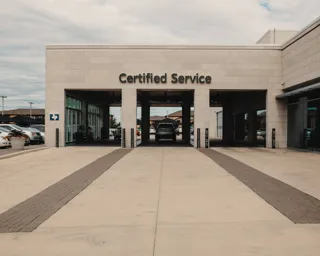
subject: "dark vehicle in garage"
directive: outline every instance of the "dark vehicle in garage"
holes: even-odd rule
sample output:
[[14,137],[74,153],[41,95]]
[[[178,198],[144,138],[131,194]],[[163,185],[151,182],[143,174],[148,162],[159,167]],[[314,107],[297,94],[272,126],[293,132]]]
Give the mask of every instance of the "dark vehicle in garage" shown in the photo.
[[157,143],[160,140],[165,139],[169,139],[175,142],[176,140],[176,130],[173,124],[171,123],[159,123],[156,129],[155,138]]

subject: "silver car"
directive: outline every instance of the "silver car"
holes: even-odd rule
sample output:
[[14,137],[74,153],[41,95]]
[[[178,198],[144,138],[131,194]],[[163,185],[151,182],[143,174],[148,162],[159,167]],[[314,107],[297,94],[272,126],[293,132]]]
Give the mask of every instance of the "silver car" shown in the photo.
[[42,143],[46,142],[45,141],[45,125],[44,125],[38,124],[40,125],[31,125],[31,128],[35,129],[36,132],[40,132],[42,139]]

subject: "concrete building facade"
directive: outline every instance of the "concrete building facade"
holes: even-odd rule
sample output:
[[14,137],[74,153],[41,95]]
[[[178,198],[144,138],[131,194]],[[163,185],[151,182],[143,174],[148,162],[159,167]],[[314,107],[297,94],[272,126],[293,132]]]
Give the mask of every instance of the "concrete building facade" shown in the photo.
[[[135,130],[137,117],[136,112],[137,104],[142,105],[142,116],[150,114],[150,102],[147,95],[153,96],[153,92],[161,91],[171,93],[180,92],[192,95],[191,100],[185,95],[174,103],[185,107],[184,113],[190,117],[190,107],[194,106],[194,130],[200,129],[200,147],[205,147],[205,130],[217,125],[211,120],[216,116],[212,107],[223,107],[223,140],[231,142],[235,139],[236,129],[235,122],[237,114],[248,113],[254,117],[256,110],[266,109],[266,147],[272,147],[283,148],[287,147],[288,117],[288,97],[277,98],[278,96],[305,85],[315,83],[320,77],[320,18],[310,25],[297,33],[284,44],[261,43],[249,46],[163,46],[152,45],[144,46],[78,45],[55,45],[47,46],[46,55],[46,142],[49,147],[56,145],[56,129],[59,129],[59,145],[63,147],[66,143],[66,104],[68,95],[77,99],[85,98],[91,93],[97,102],[106,106],[118,104],[121,108],[121,124],[125,134],[124,139],[126,147],[136,146],[136,139],[132,140],[131,128]],[[79,117],[75,114],[77,120],[88,119],[79,112]],[[52,120],[52,114],[59,114],[59,120]],[[272,138],[272,129],[276,130],[276,138]],[[195,131],[195,142],[198,135]],[[250,132],[255,132],[253,127]],[[106,96],[104,101],[104,91]]]

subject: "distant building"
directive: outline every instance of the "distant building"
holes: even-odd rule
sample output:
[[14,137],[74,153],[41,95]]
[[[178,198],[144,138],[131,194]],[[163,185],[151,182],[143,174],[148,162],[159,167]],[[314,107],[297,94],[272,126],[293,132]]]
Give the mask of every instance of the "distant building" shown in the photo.
[[163,116],[150,116],[150,125],[155,125],[155,123],[164,119],[166,118]]
[[[17,108],[19,109],[5,110],[4,112],[4,116],[8,117],[23,116],[30,117],[30,109]],[[36,119],[44,119],[45,115],[45,109],[32,109],[31,114],[31,118]]]
[[[168,115],[168,118],[172,119],[176,121],[180,124],[182,124],[182,111],[177,111],[175,112],[174,112]],[[193,123],[194,115],[194,111],[191,111],[190,118],[190,122]]]

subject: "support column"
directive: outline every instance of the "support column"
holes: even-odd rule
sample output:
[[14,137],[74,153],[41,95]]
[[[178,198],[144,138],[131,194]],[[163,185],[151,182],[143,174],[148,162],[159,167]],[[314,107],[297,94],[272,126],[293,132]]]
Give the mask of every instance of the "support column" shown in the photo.
[[184,102],[182,106],[182,139],[187,142],[191,141],[190,140],[190,128],[191,110],[191,103],[189,102]]
[[235,140],[238,141],[243,141],[245,137],[245,115],[242,113],[235,115]]
[[228,145],[232,145],[234,142],[234,117],[233,113],[232,106],[229,101],[229,103],[225,103],[223,106],[223,133],[222,138],[223,136],[223,142]]
[[141,121],[142,143],[148,143],[150,136],[150,104],[146,101],[147,102],[143,102],[141,106],[142,117]]
[[82,101],[81,107],[82,109],[81,116],[82,114],[82,125],[83,125],[85,130],[87,129],[88,125],[88,103],[86,101]]
[[122,89],[122,96],[121,117],[121,127],[125,129],[125,144],[127,148],[131,148],[131,130],[133,127],[134,131],[134,147],[136,147],[136,127],[137,117],[136,113],[137,103],[137,90],[134,88],[124,88],[126,89]]
[[109,105],[103,107],[103,123],[102,132],[103,130],[102,138],[105,139],[109,139],[109,135],[110,121],[110,109]]
[[248,142],[252,143],[256,143],[257,139],[257,112],[255,111],[252,111],[248,112]]
[[275,97],[283,92],[279,89],[272,89],[267,91],[266,100],[266,147],[271,149],[272,145],[272,129],[275,128],[276,132],[276,148],[287,148],[287,100],[277,100]]
[[209,118],[210,114],[210,96],[209,89],[203,88],[196,88],[194,94],[194,147],[198,146],[197,145],[197,129],[200,128],[200,147],[203,148],[205,147],[205,128],[209,128],[210,122]]

